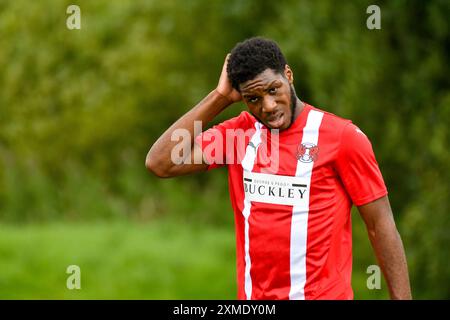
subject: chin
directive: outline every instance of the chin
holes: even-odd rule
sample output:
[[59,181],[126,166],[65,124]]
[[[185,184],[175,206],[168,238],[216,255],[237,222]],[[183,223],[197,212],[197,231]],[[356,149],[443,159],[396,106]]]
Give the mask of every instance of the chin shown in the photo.
[[289,128],[290,126],[290,124],[283,123],[282,125],[277,127],[273,127],[267,124],[266,125],[269,129],[274,130],[279,130],[281,131]]

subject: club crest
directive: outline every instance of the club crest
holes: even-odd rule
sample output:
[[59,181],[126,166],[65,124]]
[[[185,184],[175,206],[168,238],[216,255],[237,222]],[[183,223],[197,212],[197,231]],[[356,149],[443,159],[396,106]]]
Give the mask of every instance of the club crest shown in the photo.
[[317,160],[319,151],[319,147],[316,145],[312,143],[302,143],[298,146],[297,153],[297,159],[302,162],[307,163],[313,162]]

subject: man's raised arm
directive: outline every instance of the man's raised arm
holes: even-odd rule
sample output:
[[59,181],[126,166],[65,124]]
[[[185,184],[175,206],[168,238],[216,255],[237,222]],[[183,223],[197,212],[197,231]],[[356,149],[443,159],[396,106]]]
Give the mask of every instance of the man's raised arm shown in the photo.
[[[167,178],[186,174],[198,171],[206,170],[208,164],[205,163],[200,147],[194,143],[194,122],[199,121],[202,132],[206,123],[207,124],[224,109],[228,106],[241,99],[240,95],[231,85],[226,71],[229,55],[227,55],[222,71],[217,88],[210,93],[198,104],[169,127],[153,145],[147,155],[145,162],[147,169],[159,177]],[[182,154],[182,161],[173,161],[172,156],[172,151],[175,146],[180,150],[190,150],[186,154]],[[173,137],[177,135],[177,130],[185,132],[189,132],[190,139],[182,139],[181,142]],[[190,161],[184,161],[190,156]]]

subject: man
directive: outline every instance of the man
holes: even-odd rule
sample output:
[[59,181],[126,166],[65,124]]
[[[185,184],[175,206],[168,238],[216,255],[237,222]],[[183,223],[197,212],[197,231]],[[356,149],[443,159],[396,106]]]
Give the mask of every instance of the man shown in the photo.
[[[230,194],[236,222],[238,299],[352,299],[351,276],[352,261],[351,206],[355,204],[365,222],[371,242],[388,285],[391,299],[410,299],[411,295],[406,260],[402,243],[396,228],[383,179],[368,139],[363,132],[349,121],[313,107],[297,99],[293,84],[293,73],[276,43],[262,38],[251,38],[237,45],[226,58],[217,88],[210,93],[197,105],[173,124],[150,149],[146,159],[146,167],[159,177],[172,177],[214,168],[226,164],[228,169]],[[194,122],[208,123],[223,110],[242,98],[251,114],[245,112],[194,137]],[[172,139],[179,130],[190,133],[190,139]],[[174,149],[191,151],[181,153],[182,161],[174,161]],[[230,142],[230,133],[240,129]]]

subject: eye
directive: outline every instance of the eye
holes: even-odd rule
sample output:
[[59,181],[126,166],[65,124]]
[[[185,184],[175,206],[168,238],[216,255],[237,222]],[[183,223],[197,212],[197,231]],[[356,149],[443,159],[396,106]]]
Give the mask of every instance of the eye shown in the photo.
[[248,101],[251,103],[256,103],[257,102],[259,98],[257,97],[252,97],[248,98]]
[[273,87],[274,88],[271,88],[268,90],[269,94],[275,94],[277,92],[277,88]]

